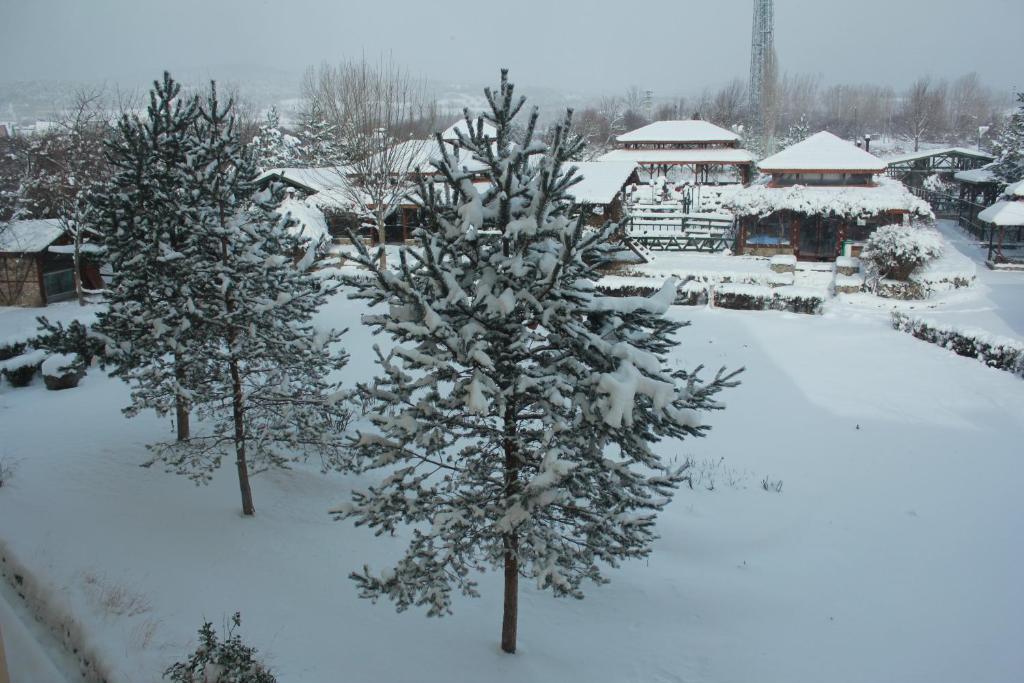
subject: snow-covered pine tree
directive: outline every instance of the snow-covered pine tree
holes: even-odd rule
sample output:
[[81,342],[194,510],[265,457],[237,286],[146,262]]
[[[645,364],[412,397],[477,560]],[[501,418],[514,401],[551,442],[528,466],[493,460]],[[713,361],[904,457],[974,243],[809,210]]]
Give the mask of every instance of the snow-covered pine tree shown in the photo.
[[276,107],[271,107],[267,112],[252,142],[258,166],[264,171],[274,168],[288,167],[294,165],[297,159],[299,141],[282,130],[280,123],[280,117]]
[[300,142],[299,151],[300,159],[304,165],[311,167],[320,167],[341,166],[344,159],[344,155],[338,133],[337,127],[315,110],[303,113],[298,135]]
[[341,438],[349,416],[337,379],[331,377],[348,359],[338,344],[342,332],[316,329],[311,319],[325,301],[329,286],[309,271],[317,245],[311,243],[305,257],[293,263],[299,240],[288,232],[289,216],[276,213],[282,187],[257,190],[258,167],[251,149],[241,143],[232,101],[220,103],[214,85],[198,109],[199,115],[180,176],[183,187],[196,205],[189,218],[177,277],[188,291],[187,308],[193,328],[178,331],[179,337],[195,337],[196,346],[188,349],[202,359],[203,373],[190,379],[190,399],[208,429],[186,440],[153,446],[154,462],[162,461],[168,468],[200,482],[207,482],[225,454],[235,455],[244,515],[255,514],[249,479],[250,468],[287,467],[289,463],[317,453],[324,469],[341,464]]
[[1018,108],[1006,122],[999,133],[994,145],[997,158],[993,165],[993,170],[1003,183],[1010,184],[1024,179],[1024,93],[1017,93]]
[[146,116],[123,115],[107,155],[113,174],[108,184],[88,195],[87,228],[102,235],[107,261],[114,274],[108,293],[108,308],[100,314],[94,330],[108,339],[111,373],[132,385],[131,404],[124,410],[129,417],[145,409],[154,409],[160,416],[175,411],[178,440],[189,439],[190,376],[200,375],[196,319],[191,307],[190,283],[181,275],[189,259],[183,252],[186,226],[192,219],[193,205],[183,188],[180,170],[186,164],[189,142],[199,113],[195,98],[181,96],[180,85],[165,72],[162,81],[154,82]]
[[[703,435],[699,411],[720,408],[713,395],[737,382],[724,369],[705,384],[695,371],[669,368],[665,354],[679,343],[673,335],[685,325],[663,317],[676,292],[671,281],[655,297],[607,298],[594,290],[601,244],[615,227],[592,231],[568,216],[572,204],[566,192],[578,179],[566,160],[577,154],[578,141],[568,144],[571,110],[548,144],[541,142],[536,110],[529,116],[522,141],[510,141],[510,129],[525,100],[516,100],[504,69],[499,91],[485,90],[491,110],[475,122],[459,146],[486,163],[489,186],[482,190],[447,157],[436,165],[445,178],[446,192],[421,187],[429,225],[416,231],[418,247],[401,251],[398,271],[379,271],[375,256],[356,238],[356,261],[376,273],[373,282],[353,280],[354,297],[391,306],[389,314],[366,319],[372,327],[391,336],[397,344],[386,354],[376,349],[383,375],[357,387],[371,425],[352,438],[354,468],[385,471],[388,475],[333,512],[382,533],[411,524],[412,541],[395,567],[376,574],[367,567],[353,575],[364,598],[388,597],[402,610],[417,604],[434,616],[450,612],[452,590],[479,595],[472,572],[502,567],[505,581],[501,645],[506,652],[516,651],[519,577],[527,578],[558,595],[581,597],[583,581],[606,582],[599,566],[649,554],[657,515],[687,476],[687,463],[668,463],[651,448],[659,439]],[[481,133],[484,120],[496,126],[497,140],[491,141]]]

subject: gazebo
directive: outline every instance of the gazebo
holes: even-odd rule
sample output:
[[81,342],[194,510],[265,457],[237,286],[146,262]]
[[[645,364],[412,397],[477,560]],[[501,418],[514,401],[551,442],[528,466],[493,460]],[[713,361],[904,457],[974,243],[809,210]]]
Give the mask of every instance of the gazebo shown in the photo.
[[793,254],[803,261],[830,261],[843,254],[857,255],[863,243],[878,226],[908,221],[913,217],[932,218],[929,204],[914,195],[899,181],[881,175],[886,169],[885,162],[859,147],[824,130],[769,157],[758,165],[764,177],[749,187],[739,190],[726,200],[725,207],[736,216],[738,223],[737,253],[759,255]]
[[1024,195],[1024,179],[1006,187],[1000,200],[980,212],[977,217],[979,221],[989,224],[994,227],[989,232],[989,246],[988,263],[991,268],[1006,264],[1012,264],[1024,267],[1024,262],[1019,258],[1010,259],[1005,256],[1004,249],[1018,250],[1024,247]]
[[696,184],[749,183],[754,159],[751,153],[739,147],[740,136],[735,133],[703,120],[675,120],[656,122],[618,136],[616,140],[617,148],[601,156],[600,161],[627,161],[635,163],[652,176],[668,174],[669,169],[684,173],[684,180]]

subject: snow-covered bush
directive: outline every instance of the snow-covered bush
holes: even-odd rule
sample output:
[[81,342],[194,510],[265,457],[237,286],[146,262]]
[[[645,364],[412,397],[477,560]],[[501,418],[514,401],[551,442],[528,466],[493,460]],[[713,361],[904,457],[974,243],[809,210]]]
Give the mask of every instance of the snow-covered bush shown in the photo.
[[41,365],[48,355],[47,351],[33,349],[0,363],[0,367],[13,387],[24,387],[29,384]]
[[52,354],[42,363],[41,369],[47,389],[54,390],[60,390],[76,387],[84,373],[84,364],[78,354],[71,353],[67,354]]
[[965,357],[975,358],[990,367],[1008,371],[1024,377],[1024,343],[1013,339],[991,335],[978,330],[960,329],[913,318],[895,311],[892,316],[892,324],[895,329],[908,333],[919,339],[941,346]]
[[103,340],[92,334],[88,326],[77,320],[72,320],[66,327],[62,322],[51,323],[45,316],[39,316],[37,320],[41,334],[32,341],[34,347],[47,350],[55,354],[78,354],[85,366],[91,365],[93,358],[103,355],[105,345]]
[[175,663],[164,672],[163,677],[177,683],[276,683],[276,679],[256,656],[257,649],[245,644],[235,630],[240,626],[240,614],[236,612],[231,618],[231,625],[227,627],[227,638],[221,642],[210,622],[205,622],[199,631],[200,642],[194,653],[184,662]]
[[23,341],[8,341],[0,343],[0,361],[5,361],[20,355],[25,351],[27,344]]
[[876,277],[905,281],[915,269],[942,255],[944,246],[942,238],[936,230],[918,225],[889,225],[878,228],[869,238],[860,257],[870,264]]

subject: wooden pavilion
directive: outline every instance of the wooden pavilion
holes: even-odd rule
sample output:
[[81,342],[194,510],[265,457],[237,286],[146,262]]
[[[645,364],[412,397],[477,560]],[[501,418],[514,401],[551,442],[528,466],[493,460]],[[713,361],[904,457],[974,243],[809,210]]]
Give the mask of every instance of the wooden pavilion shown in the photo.
[[915,196],[899,181],[880,175],[886,170],[886,163],[863,149],[824,130],[763,160],[758,166],[765,177],[728,198],[725,205],[738,219],[736,253],[759,255],[793,254],[803,261],[830,261],[841,255],[857,255],[864,242],[876,228],[882,225],[909,221],[913,217],[932,218],[929,204]]
[[940,149],[924,150],[890,157],[885,160],[887,164],[886,175],[902,182],[911,187],[922,187],[926,178],[936,174],[946,180],[952,180],[953,175],[959,172],[977,169],[994,161],[994,156],[976,149],[949,147]]
[[739,146],[740,137],[735,133],[703,120],[675,120],[671,121],[659,121],[618,136],[615,149],[601,156],[599,161],[629,161],[635,163],[651,176],[666,175],[671,170],[685,173],[684,180],[696,184],[749,183],[754,162],[753,154]]

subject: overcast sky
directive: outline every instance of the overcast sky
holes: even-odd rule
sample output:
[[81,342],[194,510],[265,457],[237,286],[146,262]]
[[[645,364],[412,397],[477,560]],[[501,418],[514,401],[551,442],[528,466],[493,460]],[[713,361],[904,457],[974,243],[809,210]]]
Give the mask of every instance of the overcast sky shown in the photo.
[[[162,69],[207,68],[215,78],[219,66],[272,67],[295,72],[310,64],[390,51],[397,60],[428,78],[457,83],[491,82],[500,66],[509,66],[517,83],[592,92],[617,91],[630,85],[653,89],[657,95],[692,93],[748,73],[752,0],[507,0],[503,2],[413,0],[0,0],[0,81],[36,79],[131,80],[154,78]],[[902,87],[920,74],[952,77],[976,70],[988,84],[1004,89],[1024,87],[1020,55],[1024,0],[775,0],[776,48],[783,71],[821,74],[826,82],[868,82]]]

